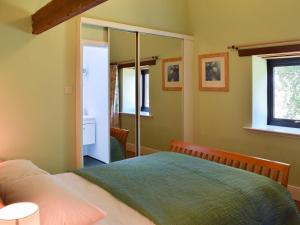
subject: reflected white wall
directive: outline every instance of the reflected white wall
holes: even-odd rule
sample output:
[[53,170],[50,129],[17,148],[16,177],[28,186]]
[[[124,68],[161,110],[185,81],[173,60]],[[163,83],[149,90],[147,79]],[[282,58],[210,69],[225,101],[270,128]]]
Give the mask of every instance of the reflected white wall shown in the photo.
[[84,153],[92,157],[102,161],[106,163],[110,163],[110,154],[109,147],[110,143],[109,124],[110,119],[109,116],[109,52],[107,46],[94,46],[85,45],[83,48],[83,116],[94,117],[96,121],[96,144],[84,146]]

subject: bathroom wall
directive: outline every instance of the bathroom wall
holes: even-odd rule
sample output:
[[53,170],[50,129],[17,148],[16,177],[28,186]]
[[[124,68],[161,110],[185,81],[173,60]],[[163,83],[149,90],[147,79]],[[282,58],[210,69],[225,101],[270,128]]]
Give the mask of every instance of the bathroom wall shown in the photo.
[[[110,124],[109,123],[109,70],[108,66],[109,62],[109,51],[108,46],[97,46],[83,45],[83,67],[85,72],[83,75],[83,120],[87,117],[94,118],[96,123],[94,133],[96,137],[95,144],[89,145],[84,147],[84,149],[88,155],[103,162],[107,163],[110,161],[109,154],[109,137],[110,133],[109,128]],[[93,132],[87,129],[83,132]]]

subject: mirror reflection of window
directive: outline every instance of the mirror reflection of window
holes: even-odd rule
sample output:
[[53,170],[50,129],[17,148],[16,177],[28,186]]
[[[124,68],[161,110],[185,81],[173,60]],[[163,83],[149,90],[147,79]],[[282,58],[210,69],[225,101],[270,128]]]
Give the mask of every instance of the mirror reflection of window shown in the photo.
[[[135,112],[135,69],[133,68],[123,68],[122,71],[122,80],[121,82],[123,87],[127,87],[126,88],[122,88],[121,99],[121,106],[122,104],[121,112],[130,114],[134,114]],[[140,94],[141,114],[144,115],[148,115],[150,111],[150,97],[149,90],[150,92],[149,84],[150,86],[149,77],[149,69],[147,68],[142,68],[141,70],[140,81],[141,85],[140,86]]]
[[141,113],[148,113],[149,111],[150,106],[149,91],[149,69],[142,69],[141,72],[141,78],[140,93],[141,99],[140,97],[141,105]]
[[[123,154],[124,158],[135,157],[135,151],[136,135],[135,131],[136,127],[135,119],[134,115],[135,111],[135,64],[136,51],[135,53],[136,45],[136,34],[132,32],[114,29],[110,29],[110,64],[115,66],[117,74],[118,74],[116,82],[118,83],[116,90],[118,98],[114,100],[118,107],[114,110],[113,117],[113,121],[116,121],[116,123],[112,123],[110,127],[121,129],[122,132],[127,131],[126,139],[123,143],[123,148],[125,152]],[[115,161],[122,160],[122,157],[114,157],[117,155],[121,156],[114,147],[113,148],[114,144],[111,140],[111,152],[112,152],[111,161]],[[117,133],[121,134],[120,132]]]

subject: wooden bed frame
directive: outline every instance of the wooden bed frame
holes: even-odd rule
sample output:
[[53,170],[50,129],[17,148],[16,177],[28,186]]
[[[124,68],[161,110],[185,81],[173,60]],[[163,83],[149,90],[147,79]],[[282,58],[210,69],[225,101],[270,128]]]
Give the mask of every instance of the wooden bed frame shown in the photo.
[[283,163],[259,158],[240,154],[207,147],[191,144],[176,140],[171,140],[170,151],[189,155],[211,161],[233,167],[245,170],[261,175],[268,177],[279,183],[285,187],[288,185],[288,180],[290,165]]
[[128,135],[129,131],[128,130],[119,128],[111,127],[110,130],[110,135],[114,137],[123,145],[125,153],[125,157],[127,158],[126,148]]

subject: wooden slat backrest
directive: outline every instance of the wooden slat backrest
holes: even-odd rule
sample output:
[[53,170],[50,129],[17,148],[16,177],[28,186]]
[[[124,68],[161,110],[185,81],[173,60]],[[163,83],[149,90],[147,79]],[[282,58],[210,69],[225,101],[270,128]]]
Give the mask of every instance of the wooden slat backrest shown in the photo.
[[290,166],[289,164],[273,161],[255,157],[240,154],[207,147],[205,147],[176,140],[171,141],[170,151],[189,155],[212,161],[229,166],[245,170],[261,175],[263,175],[270,178],[284,186],[287,187],[288,183],[289,170]]
[[128,135],[129,131],[124,129],[116,128],[112,127],[111,129],[110,127],[110,135],[114,137],[122,144],[124,148],[125,154],[126,156],[126,147]]

